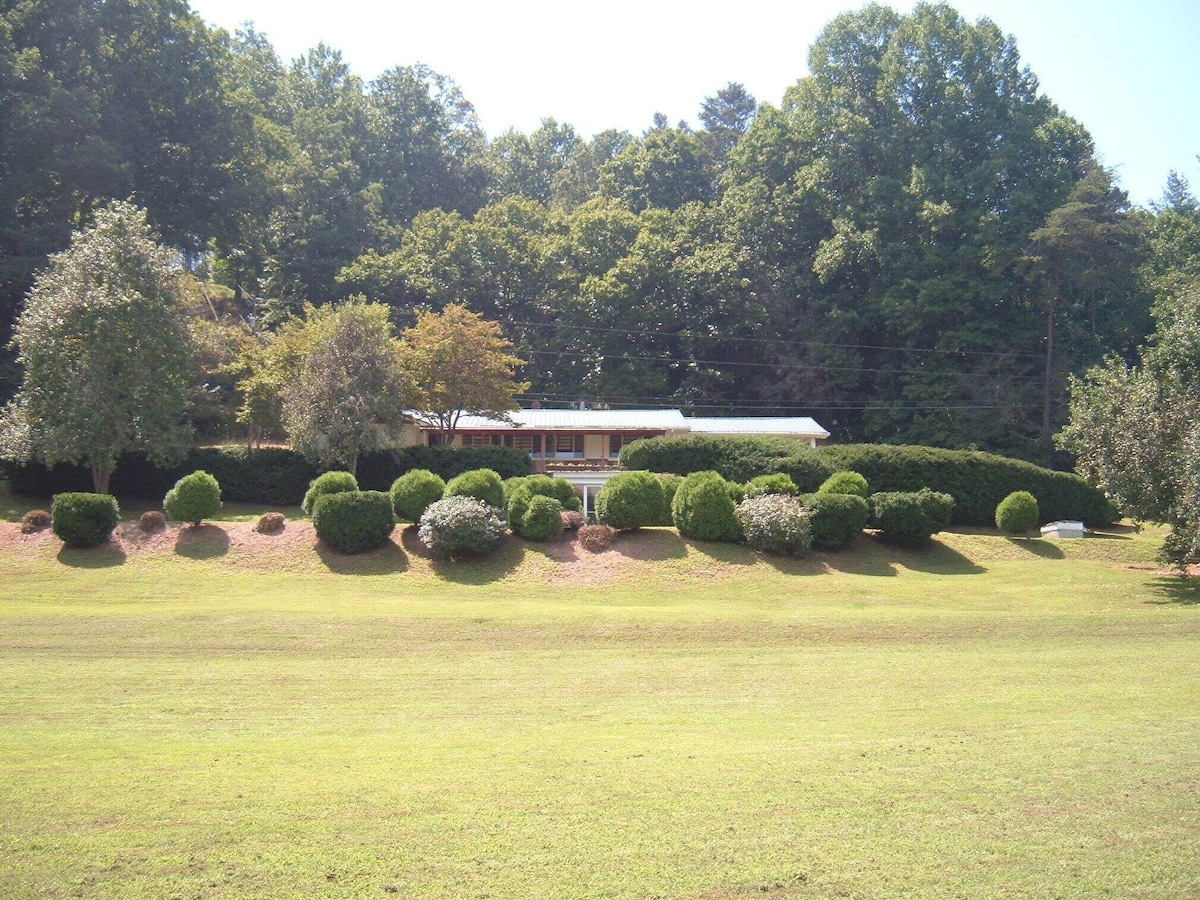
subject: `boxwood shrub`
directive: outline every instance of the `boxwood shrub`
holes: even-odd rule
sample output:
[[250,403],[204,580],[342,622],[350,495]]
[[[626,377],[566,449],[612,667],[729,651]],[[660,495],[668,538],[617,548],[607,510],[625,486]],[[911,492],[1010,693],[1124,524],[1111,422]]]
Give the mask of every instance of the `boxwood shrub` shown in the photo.
[[595,498],[595,510],[598,521],[618,530],[629,530],[656,525],[661,519],[664,502],[662,482],[657,475],[644,471],[632,471],[616,474],[601,487]]
[[398,477],[389,490],[396,518],[416,524],[427,507],[443,497],[446,486],[445,481],[438,475],[426,469],[414,469]]
[[659,518],[654,524],[658,526],[667,527],[673,527],[672,511],[671,513],[673,500],[678,487],[684,480],[684,476],[667,473],[659,473],[657,476],[660,482],[663,493],[663,504]]
[[1049,470],[1027,462],[976,451],[958,451],[916,446],[866,445],[828,445],[814,452],[840,469],[861,472],[875,492],[909,492],[927,488],[954,496],[953,524],[992,527],[996,507],[1004,497],[1016,490],[1026,490],[1037,496],[1043,520],[1078,519],[1096,527],[1111,524],[1119,518],[1118,512],[1102,493],[1073,474]]
[[790,476],[801,490],[813,490],[834,471],[829,463],[818,457],[815,451],[798,441],[784,438],[692,436],[651,438],[632,442],[621,449],[620,462],[625,468],[684,475],[700,471],[715,471],[727,480],[744,483],[757,476],[779,472]]
[[562,505],[556,498],[544,495],[532,495],[524,514],[518,532],[523,538],[534,541],[551,541],[563,533]]
[[866,499],[870,493],[868,482],[860,473],[851,471],[843,471],[832,474],[818,489],[818,493],[852,494]]
[[944,529],[950,522],[955,501],[950,495],[926,490],[916,492],[875,492],[870,499],[871,513],[870,524],[879,531],[879,537],[886,542],[901,546],[918,548],[928,546],[932,535]]
[[51,511],[51,526],[54,533],[69,547],[81,548],[95,546],[107,540],[119,521],[119,509],[117,501],[112,495],[83,492],[64,492],[53,496]]
[[436,554],[453,558],[467,554],[480,554],[488,552],[494,548],[503,536],[503,525],[497,510],[488,504],[470,496],[457,495],[446,497],[430,505],[421,518],[418,533],[420,540]]
[[491,469],[484,468],[467,471],[453,478],[447,483],[444,495],[446,498],[458,496],[472,497],[492,507],[500,514],[504,509],[505,503],[503,483],[499,474]]
[[324,542],[344,553],[354,554],[385,546],[395,526],[391,497],[387,493],[376,491],[345,491],[318,495],[313,505],[312,520],[317,536]]
[[995,523],[998,529],[1007,534],[1022,535],[1040,526],[1039,506],[1036,498],[1028,491],[1016,491],[1004,498],[995,510]]
[[215,477],[202,469],[180,478],[171,490],[167,492],[163,504],[166,515],[173,521],[189,523],[194,526],[199,526],[204,519],[212,517],[222,506],[220,485]]
[[582,510],[582,500],[574,491],[573,487],[567,480],[538,474],[518,479],[511,479],[505,482],[506,511],[509,527],[522,533],[523,519],[533,497],[543,496],[557,500],[562,510],[577,511]]
[[717,472],[697,472],[687,476],[676,491],[672,506],[672,516],[675,527],[685,536],[701,540],[736,542],[741,539],[741,531],[736,518],[734,504],[730,497],[727,483]]
[[355,475],[345,471],[330,471],[317,476],[310,484],[301,504],[304,514],[311,516],[315,509],[315,502],[319,497],[330,494],[359,491],[359,485]]
[[839,550],[849,545],[866,527],[870,511],[868,501],[857,495],[820,492],[802,495],[799,500],[811,513],[810,527],[813,548],[820,550]]
[[745,485],[744,496],[748,498],[771,494],[782,494],[794,496],[798,494],[797,486],[789,475],[782,473],[774,473],[756,476]]
[[736,507],[735,515],[747,545],[757,551],[797,556],[809,550],[812,543],[810,527],[810,511],[804,508],[796,498],[784,493],[769,493],[747,498]]

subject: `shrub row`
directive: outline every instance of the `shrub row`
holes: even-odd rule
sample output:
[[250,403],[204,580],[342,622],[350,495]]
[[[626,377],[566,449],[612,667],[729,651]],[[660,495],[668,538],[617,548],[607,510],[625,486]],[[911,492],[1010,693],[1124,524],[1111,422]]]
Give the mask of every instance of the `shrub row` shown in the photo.
[[[220,484],[225,501],[273,505],[296,505],[301,502],[311,481],[318,475],[318,469],[292,450],[272,448],[248,451],[244,448],[198,448],[191,450],[179,465],[164,469],[153,466],[142,453],[123,454],[113,474],[110,489],[118,498],[159,499],[182,477],[198,469],[213,475]],[[357,481],[363,489],[388,490],[397,477],[413,469],[425,468],[447,480],[472,469],[491,468],[505,478],[530,473],[529,454],[506,447],[489,446],[464,448],[416,447],[362,454],[357,465]],[[4,465],[4,474],[14,492],[36,496],[49,496],[64,492],[91,491],[93,484],[89,467],[61,463],[51,468],[34,462]]]
[[800,491],[813,491],[834,472],[830,463],[820,458],[815,451],[796,440],[777,438],[739,438],[693,435],[682,437],[651,438],[632,442],[621,449],[620,463],[627,468],[687,476],[695,472],[714,471],[729,481],[741,484],[761,475],[779,473],[789,475]]
[[873,491],[894,492],[912,492],[926,488],[951,495],[955,501],[952,524],[986,526],[993,525],[996,507],[1011,492],[1022,490],[1037,496],[1043,520],[1078,519],[1094,526],[1108,525],[1118,520],[1119,513],[1100,491],[1073,474],[1049,470],[1027,462],[975,451],[957,451],[915,446],[865,445],[831,445],[817,449],[816,453],[839,470],[851,470],[865,476]]

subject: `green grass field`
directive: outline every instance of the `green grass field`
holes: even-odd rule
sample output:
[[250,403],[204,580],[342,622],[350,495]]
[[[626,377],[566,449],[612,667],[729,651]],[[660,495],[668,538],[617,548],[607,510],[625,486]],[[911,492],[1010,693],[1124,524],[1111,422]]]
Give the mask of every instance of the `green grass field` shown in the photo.
[[0,898],[741,898],[1200,898],[1200,591],[1153,569],[1157,535],[1122,534],[1073,542],[1021,542],[984,534],[947,534],[926,554],[891,550],[863,537],[854,551],[785,563],[655,530],[596,560],[568,545],[552,551],[514,541],[487,561],[453,564],[427,560],[406,531],[387,549],[352,560],[298,544],[246,543],[246,526],[217,523],[160,552],[66,551],[46,535],[3,552],[0,569]]

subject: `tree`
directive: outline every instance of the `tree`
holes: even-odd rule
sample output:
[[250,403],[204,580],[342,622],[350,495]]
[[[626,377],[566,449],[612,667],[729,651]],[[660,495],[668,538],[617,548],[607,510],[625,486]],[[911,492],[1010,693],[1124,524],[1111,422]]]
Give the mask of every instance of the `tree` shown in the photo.
[[305,320],[294,320],[281,327],[269,357],[281,387],[282,422],[293,448],[325,468],[340,464],[354,474],[360,452],[381,446],[390,439],[390,429],[403,421],[405,385],[398,361],[399,347],[385,306],[354,299],[338,305],[319,308],[307,306]]
[[122,452],[143,448],[152,461],[166,465],[182,457],[192,430],[185,420],[192,349],[180,299],[180,273],[171,252],[160,246],[148,226],[145,211],[127,202],[113,202],[98,209],[92,228],[73,234],[69,248],[50,257],[50,266],[38,277],[16,326],[14,341],[24,373],[23,385],[3,413],[2,442],[6,458],[37,458],[49,466],[61,461],[90,465],[96,493],[107,493],[111,474]]
[[437,422],[447,444],[453,440],[460,417],[465,413],[504,418],[517,407],[514,396],[527,390],[530,384],[516,381],[515,370],[525,363],[507,352],[511,345],[503,336],[497,323],[485,320],[462,304],[450,303],[439,313],[426,312],[419,315],[416,325],[403,332],[401,366],[410,386],[413,407]]
[[711,155],[722,167],[729,152],[747,130],[757,108],[756,100],[740,83],[730,82],[713,97],[705,97],[699,116],[705,130],[705,139]]

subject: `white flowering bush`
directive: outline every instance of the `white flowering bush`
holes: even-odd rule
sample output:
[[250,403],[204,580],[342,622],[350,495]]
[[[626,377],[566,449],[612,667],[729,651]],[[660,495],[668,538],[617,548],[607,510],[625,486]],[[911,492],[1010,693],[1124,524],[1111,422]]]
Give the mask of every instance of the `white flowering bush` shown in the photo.
[[500,540],[505,530],[497,509],[473,497],[460,495],[447,497],[428,506],[420,519],[418,533],[420,540],[436,554],[453,558],[468,553],[482,554],[491,551]]
[[809,550],[812,543],[810,524],[811,513],[794,497],[784,494],[766,494],[744,499],[736,508],[735,515],[742,530],[745,542],[754,550],[796,556]]

